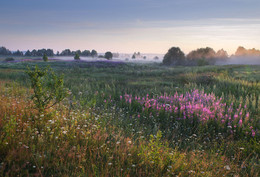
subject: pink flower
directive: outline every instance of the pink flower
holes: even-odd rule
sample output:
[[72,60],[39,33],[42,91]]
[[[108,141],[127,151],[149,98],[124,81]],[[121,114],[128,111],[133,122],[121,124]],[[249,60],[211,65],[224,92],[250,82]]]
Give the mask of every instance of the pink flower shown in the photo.
[[255,136],[255,132],[252,128],[252,136],[254,137]]
[[242,127],[242,119],[240,119],[239,122],[239,126]]

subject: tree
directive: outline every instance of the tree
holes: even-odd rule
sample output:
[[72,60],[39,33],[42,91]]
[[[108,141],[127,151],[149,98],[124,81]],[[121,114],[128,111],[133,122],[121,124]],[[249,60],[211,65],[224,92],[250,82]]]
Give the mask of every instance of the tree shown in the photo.
[[36,56],[44,56],[42,55],[46,54],[47,50],[46,52],[46,49],[38,49],[37,52]]
[[185,55],[181,50],[179,47],[174,47],[170,48],[166,54],[163,59],[163,64],[166,65],[185,65]]
[[91,54],[89,50],[85,50],[80,54],[83,56],[91,56]]
[[236,51],[235,54],[237,56],[245,56],[247,54],[247,50],[244,48],[245,47],[239,46]]
[[12,55],[12,52],[4,47],[0,47],[0,55]]
[[237,52],[236,50],[235,56],[239,57],[240,56],[258,56],[259,58],[260,54],[260,50],[256,50],[255,48],[249,49],[245,49],[245,48],[240,46],[239,48],[238,46]]
[[49,56],[54,56],[54,53],[52,49],[47,49],[46,51],[46,55]]
[[109,51],[105,53],[105,58],[109,60],[112,59],[113,55],[110,51]]
[[46,54],[44,53],[43,57],[43,61],[47,62],[48,60],[48,58]]
[[34,48],[31,53],[31,56],[38,56],[37,53],[37,52]]
[[79,53],[77,54],[81,55],[81,50],[77,50],[76,53]]
[[71,53],[70,49],[66,49],[64,50],[59,54],[62,56],[70,56],[71,54]]
[[25,56],[31,56],[32,55],[30,51],[28,49],[25,54]]
[[12,54],[15,56],[23,56],[23,52],[22,52],[18,50]]
[[75,60],[80,60],[80,57],[78,53],[76,53],[74,57]]
[[135,59],[136,57],[134,53],[132,56],[132,59]]
[[96,50],[92,50],[91,52],[91,56],[94,57],[98,56],[98,54]]
[[228,56],[227,52],[223,49],[219,50],[218,50],[216,54],[216,57],[220,59],[227,59],[228,57]]
[[200,48],[196,50],[191,51],[187,56],[187,58],[189,61],[189,63],[191,63],[195,65],[197,64],[198,60],[204,60],[206,61],[201,63],[203,63],[214,64],[216,60],[217,56],[216,58],[216,53],[212,48],[208,47],[204,48]]
[[187,56],[187,58],[192,60],[201,59],[211,59],[216,57],[216,53],[212,48],[208,47],[204,48],[200,48],[196,50],[191,51]]

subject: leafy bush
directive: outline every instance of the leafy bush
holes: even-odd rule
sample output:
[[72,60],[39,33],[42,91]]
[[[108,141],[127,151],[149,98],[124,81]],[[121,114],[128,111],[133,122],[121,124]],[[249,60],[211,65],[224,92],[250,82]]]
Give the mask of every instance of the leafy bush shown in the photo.
[[196,83],[199,84],[207,85],[211,84],[215,82],[214,76],[207,74],[209,75],[204,75],[206,74],[198,76],[195,78]]
[[76,53],[74,57],[75,60],[80,60],[80,57],[78,53]]
[[36,64],[34,70],[30,70],[29,67],[26,73],[28,74],[31,84],[33,91],[32,99],[35,105],[36,109],[38,109],[39,113],[43,113],[47,109],[51,107],[60,102],[66,97],[67,93],[63,85],[63,78],[56,75],[51,68],[40,69]]
[[48,58],[46,54],[44,54],[43,57],[43,61],[47,62],[48,60]]
[[3,61],[8,62],[15,61],[15,59],[13,58],[9,58],[11,57],[7,58]]

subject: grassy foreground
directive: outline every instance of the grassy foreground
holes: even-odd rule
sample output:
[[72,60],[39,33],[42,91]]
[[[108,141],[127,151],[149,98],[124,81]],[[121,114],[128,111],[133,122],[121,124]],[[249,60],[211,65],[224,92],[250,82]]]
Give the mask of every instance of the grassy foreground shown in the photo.
[[[176,67],[172,68],[151,64],[142,65],[113,62],[28,62],[0,63],[0,176],[126,176],[259,176],[259,156],[260,150],[259,139],[260,66],[217,66],[195,67]],[[35,108],[30,97],[32,93],[28,78],[25,72],[27,66],[33,68],[36,64],[41,67],[50,65],[58,75],[64,74],[64,85],[72,92],[64,101],[40,115]]]

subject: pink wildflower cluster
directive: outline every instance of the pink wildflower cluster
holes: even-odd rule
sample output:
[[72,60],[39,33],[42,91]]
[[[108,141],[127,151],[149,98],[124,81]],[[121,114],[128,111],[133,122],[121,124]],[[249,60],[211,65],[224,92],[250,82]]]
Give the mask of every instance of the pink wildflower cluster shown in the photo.
[[[206,122],[212,120],[219,122],[223,128],[226,124],[232,133],[232,129],[241,128],[251,127],[249,118],[249,112],[247,112],[246,106],[242,107],[240,104],[237,109],[233,109],[233,102],[228,107],[225,102],[224,104],[221,98],[216,97],[214,93],[208,94],[204,93],[204,91],[200,91],[196,89],[186,93],[187,94],[179,94],[176,92],[173,96],[169,96],[165,95],[151,98],[150,99],[148,94],[144,97],[134,97],[131,95],[125,94],[124,97],[125,101],[130,104],[135,101],[143,105],[143,111],[146,109],[151,108],[155,110],[159,111],[163,110],[170,113],[181,116],[179,119],[192,119],[196,117],[201,122]],[[255,136],[255,131],[251,128],[252,136]],[[122,95],[120,98],[123,99]]]

